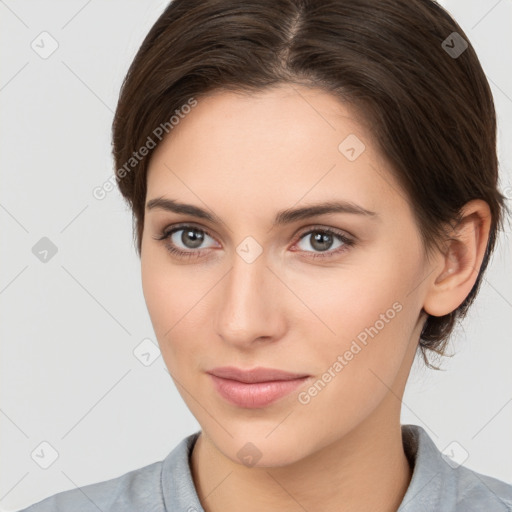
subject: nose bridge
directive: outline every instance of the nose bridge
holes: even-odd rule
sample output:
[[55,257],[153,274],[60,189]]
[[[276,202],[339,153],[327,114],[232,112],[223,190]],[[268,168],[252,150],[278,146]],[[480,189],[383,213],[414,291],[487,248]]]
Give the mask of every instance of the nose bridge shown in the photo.
[[251,317],[255,318],[260,313],[265,302],[265,298],[268,294],[268,277],[267,260],[262,254],[253,260],[243,258],[237,248],[237,253],[233,258],[233,263],[231,271],[228,277],[224,304],[227,306],[227,312],[231,311],[235,317],[246,317],[247,320]]
[[237,254],[234,254],[232,267],[225,280],[222,299],[218,312],[218,331],[224,340],[232,343],[243,344],[249,344],[257,338],[268,336],[275,337],[279,311],[276,298],[275,275],[267,268],[268,262],[263,250],[257,248],[251,240],[240,244],[237,248]]

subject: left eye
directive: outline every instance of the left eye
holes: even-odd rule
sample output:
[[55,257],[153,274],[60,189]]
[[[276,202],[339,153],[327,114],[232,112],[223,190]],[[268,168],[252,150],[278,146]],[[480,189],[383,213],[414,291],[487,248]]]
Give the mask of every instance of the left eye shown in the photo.
[[[349,246],[353,245],[353,241],[347,237],[340,233],[331,229],[324,229],[316,228],[318,229],[313,229],[303,234],[300,239],[298,245],[305,240],[309,240],[309,245],[315,250],[313,251],[321,254],[314,254],[313,257],[322,256],[325,255],[320,253],[327,253],[327,256],[340,252],[344,250]],[[332,247],[336,240],[339,242],[337,246]],[[311,252],[303,247],[299,247],[306,252]]]
[[[314,228],[301,235],[299,242],[310,239],[309,245],[313,247],[314,251],[305,250],[306,253],[310,253],[310,258],[328,258],[333,257],[348,250],[351,246],[355,245],[355,241],[349,238],[342,233],[329,228]],[[336,239],[341,243],[332,251],[333,240]]]

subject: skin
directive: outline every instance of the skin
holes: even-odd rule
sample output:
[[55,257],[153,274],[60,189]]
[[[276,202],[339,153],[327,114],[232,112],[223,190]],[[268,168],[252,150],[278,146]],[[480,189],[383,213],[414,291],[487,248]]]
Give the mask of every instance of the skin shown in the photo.
[[[409,203],[355,111],[320,89],[284,85],[248,96],[221,91],[202,99],[155,150],[148,170],[147,201],[163,196],[204,208],[221,218],[218,223],[156,208],[147,209],[142,240],[141,265],[144,296],[165,363],[183,399],[203,429],[191,455],[192,476],[205,511],[396,511],[410,483],[411,469],[403,450],[400,422],[401,401],[426,314],[443,315],[455,309],[470,292],[482,260],[490,226],[489,208],[479,199],[465,205],[463,220],[451,234],[453,241],[427,259]],[[296,391],[261,409],[246,409],[228,403],[217,393],[206,371],[227,364],[247,369],[260,366],[310,374],[310,379]],[[401,308],[307,405],[299,402],[298,394],[309,389],[351,345],[360,333],[377,322],[397,302]],[[332,212],[272,228],[275,212],[329,200],[348,200],[376,213],[376,217]],[[184,222],[207,232],[199,249],[179,231],[172,239],[179,250],[203,253],[187,259],[169,254],[171,239],[157,240],[165,229]],[[327,250],[333,256],[313,259],[313,254],[322,254],[309,229],[330,227],[352,238],[356,243],[336,253],[343,243],[335,237]],[[352,162],[337,147],[351,133],[365,144],[365,150]],[[237,247],[250,235],[263,251],[251,264],[237,253]],[[246,465],[236,454],[250,441],[262,455],[254,466]]]

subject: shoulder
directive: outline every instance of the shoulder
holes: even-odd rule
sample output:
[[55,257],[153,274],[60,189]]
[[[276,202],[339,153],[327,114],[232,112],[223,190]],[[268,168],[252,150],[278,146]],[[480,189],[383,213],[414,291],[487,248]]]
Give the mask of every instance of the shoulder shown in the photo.
[[193,482],[189,461],[190,452],[201,430],[183,438],[168,455],[162,460],[124,474],[115,478],[58,493],[17,512],[128,512],[133,511],[164,512],[174,510],[202,510]]
[[456,500],[457,510],[463,510],[468,512],[485,510],[511,512],[512,510],[512,485],[487,475],[482,474],[460,465],[455,471],[454,481],[456,482]]
[[115,478],[58,493],[17,512],[96,512],[100,510],[104,512],[117,512],[134,510],[150,510],[154,512],[165,511],[161,486],[161,476],[162,460],[132,471]]
[[416,425],[402,425],[402,431],[405,452],[413,466],[412,478],[403,501],[399,509],[400,512],[412,512],[418,510],[446,512],[512,512],[512,485],[487,475],[477,472],[457,463],[455,459],[440,451],[436,445],[424,429]]

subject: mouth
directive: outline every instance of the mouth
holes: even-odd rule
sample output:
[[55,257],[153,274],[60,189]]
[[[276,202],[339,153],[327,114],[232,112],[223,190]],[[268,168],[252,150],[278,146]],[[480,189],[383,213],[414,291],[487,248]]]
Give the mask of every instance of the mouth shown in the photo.
[[271,368],[257,368],[249,370],[244,370],[233,367],[223,367],[207,371],[219,395],[233,405],[245,408],[262,408],[286,396],[312,376],[308,374],[299,374]]

